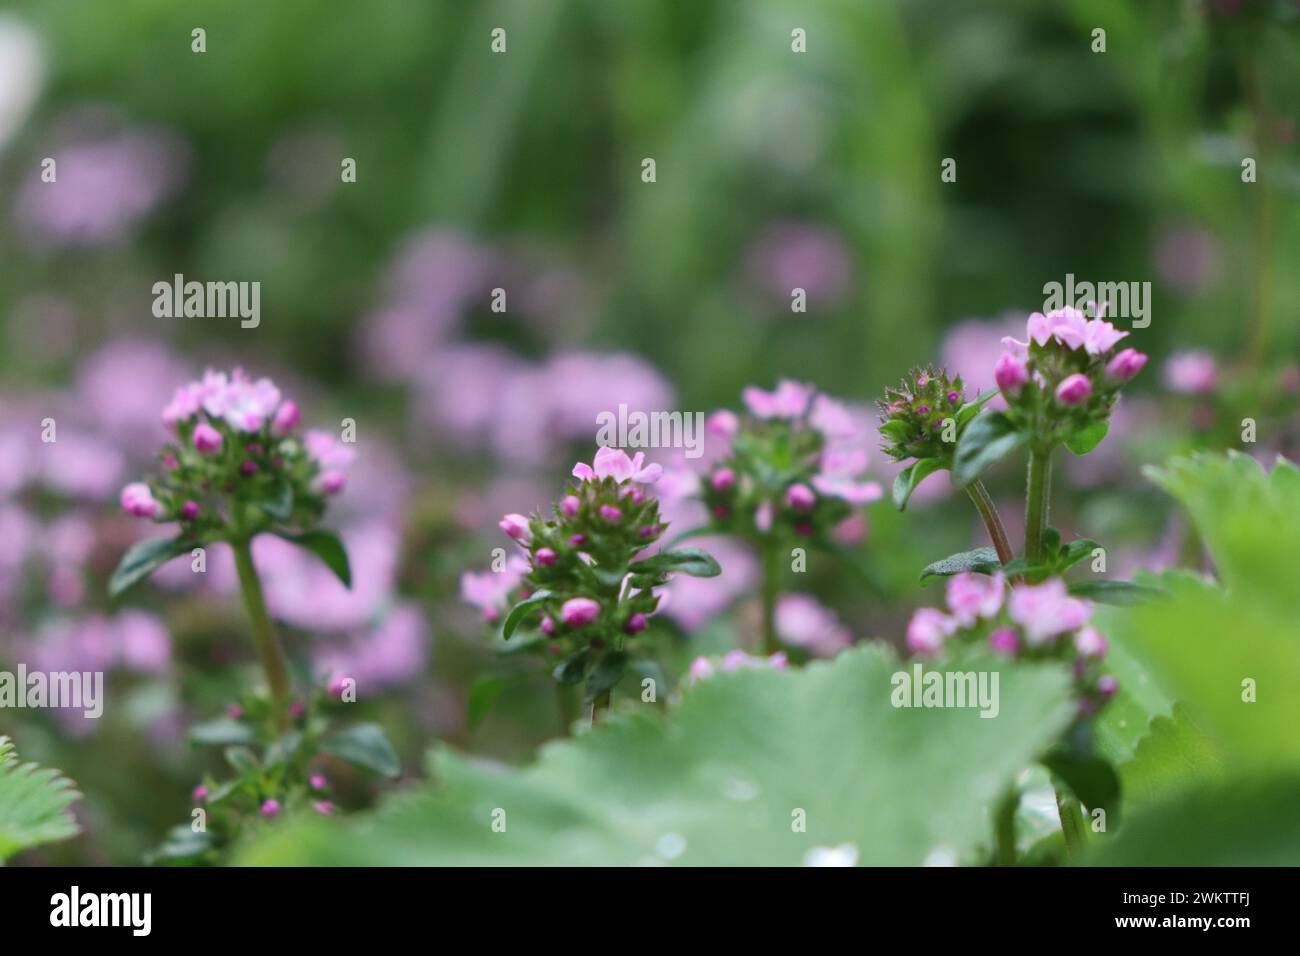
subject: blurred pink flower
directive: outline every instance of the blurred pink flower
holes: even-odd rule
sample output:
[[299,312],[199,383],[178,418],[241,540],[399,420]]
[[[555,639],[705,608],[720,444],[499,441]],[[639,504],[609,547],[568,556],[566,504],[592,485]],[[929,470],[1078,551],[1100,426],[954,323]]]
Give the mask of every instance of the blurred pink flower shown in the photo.
[[662,466],[656,464],[644,465],[645,453],[638,450],[631,459],[623,450],[606,446],[598,448],[592,465],[580,462],[573,466],[572,475],[584,482],[613,478],[617,483],[630,480],[642,483],[655,483],[663,473]]
[[368,688],[377,688],[414,682],[423,679],[428,657],[429,632],[424,614],[415,603],[400,603],[383,613],[376,622],[357,631],[344,641],[332,644],[315,658],[318,670],[345,674]]
[[21,188],[17,201],[17,217],[37,246],[101,245],[125,240],[134,226],[176,192],[184,178],[188,155],[184,146],[174,135],[153,129],[135,129],[56,149],[51,156],[57,161],[55,183],[42,181],[42,168],[35,169]]
[[832,231],[818,224],[785,222],[772,225],[760,235],[748,252],[748,270],[753,284],[789,308],[792,292],[796,288],[804,289],[812,304],[836,305],[841,302],[847,293],[852,273],[852,263],[849,249],[842,239]]
[[1187,351],[1174,354],[1166,360],[1163,370],[1163,379],[1167,388],[1175,392],[1195,394],[1206,394],[1214,391],[1218,383],[1218,370],[1216,360],[1211,353],[1204,351]]
[[1013,588],[1008,604],[1010,618],[1023,628],[1029,646],[1039,646],[1050,642],[1063,633],[1076,630],[1088,622],[1092,607],[1086,602],[1069,596],[1065,581],[1059,578],[1052,578],[1038,585],[1020,584]]
[[747,408],[751,414],[760,419],[794,419],[802,417],[807,411],[814,391],[813,386],[789,380],[781,380],[771,393],[755,386],[746,386],[742,392],[742,397]]
[[1005,578],[1001,571],[992,576],[963,572],[949,578],[946,588],[946,602],[955,620],[963,627],[972,627],[979,618],[992,618],[1001,608],[1004,594]]
[[530,569],[529,561],[519,555],[511,555],[506,561],[501,571],[463,572],[460,579],[460,597],[462,601],[480,609],[485,620],[493,622],[499,619],[506,608],[509,595],[519,588]]
[[852,635],[848,628],[840,622],[833,611],[819,603],[815,598],[805,594],[792,593],[780,596],[776,606],[775,624],[778,637],[786,644],[803,648],[816,656],[831,657],[852,643]]

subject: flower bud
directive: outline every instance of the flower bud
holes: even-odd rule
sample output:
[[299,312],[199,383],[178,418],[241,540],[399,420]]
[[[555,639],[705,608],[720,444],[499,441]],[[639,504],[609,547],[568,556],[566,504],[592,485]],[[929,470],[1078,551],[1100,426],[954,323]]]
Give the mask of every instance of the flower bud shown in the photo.
[[276,412],[272,424],[272,433],[278,437],[282,437],[290,432],[299,424],[301,416],[298,406],[292,401],[285,401]]
[[557,554],[553,549],[546,547],[537,549],[534,558],[537,564],[544,567],[549,567],[555,565],[557,558]]
[[309,784],[312,789],[318,791],[323,791],[327,785],[327,779],[323,774],[315,773],[309,776]]
[[1115,355],[1108,364],[1106,368],[1106,377],[1110,380],[1116,382],[1128,381],[1138,374],[1148,361],[1148,356],[1132,348],[1126,348]]
[[561,512],[567,517],[574,517],[579,513],[581,501],[574,495],[569,495],[561,500]]
[[786,504],[794,510],[805,511],[812,509],[816,503],[816,495],[808,486],[800,483],[789,486],[786,493]]
[[262,816],[269,819],[278,816],[281,811],[281,806],[278,800],[272,798],[263,802],[260,809]]
[[193,520],[199,516],[201,509],[200,505],[196,502],[192,500],[187,500],[183,505],[180,513],[182,518],[186,520]]
[[946,638],[956,628],[956,621],[933,608],[920,608],[913,615],[906,629],[906,643],[909,650],[918,655],[926,656],[935,654],[941,649]]
[[647,625],[647,619],[645,614],[638,612],[630,616],[624,627],[624,632],[630,635],[636,634],[644,630]]
[[1085,627],[1076,634],[1074,642],[1076,649],[1081,656],[1092,658],[1100,658],[1106,655],[1108,648],[1108,643],[1105,637],[1092,627]]
[[1086,401],[1092,393],[1092,387],[1088,377],[1080,373],[1074,373],[1063,380],[1056,389],[1056,399],[1062,404],[1068,406],[1076,406]]
[[195,427],[193,435],[193,444],[195,449],[202,454],[218,454],[222,448],[224,439],[220,432],[205,422],[201,422]]
[[1003,351],[995,367],[994,373],[995,381],[999,388],[1008,395],[1018,394],[1021,389],[1027,382],[1029,377],[1026,365],[1009,351]]
[[623,516],[621,511],[616,506],[606,504],[600,506],[599,511],[600,516],[605,520],[612,523],[620,521]]
[[155,518],[160,513],[161,507],[154,498],[147,484],[140,482],[133,482],[123,488],[120,498],[121,505],[126,512],[136,517]]
[[512,513],[504,516],[497,526],[509,537],[522,544],[526,544],[532,539],[527,518],[517,513]]
[[722,467],[713,473],[710,479],[710,484],[714,491],[724,492],[730,489],[735,485],[736,479],[735,471],[728,467]]
[[993,631],[989,636],[988,642],[990,651],[998,656],[1014,657],[1019,649],[1019,637],[1014,628],[1000,628]]
[[561,618],[566,627],[577,628],[583,627],[595,621],[600,612],[600,606],[594,599],[580,597],[570,599],[563,604],[561,610]]

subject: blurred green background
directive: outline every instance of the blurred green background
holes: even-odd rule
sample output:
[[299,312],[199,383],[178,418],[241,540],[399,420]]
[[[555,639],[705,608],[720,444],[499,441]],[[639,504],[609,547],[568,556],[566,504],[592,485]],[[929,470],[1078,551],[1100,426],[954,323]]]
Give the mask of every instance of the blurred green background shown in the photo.
[[[376,572],[373,590],[326,628],[288,619],[291,646],[306,660],[323,628],[342,654],[382,657],[396,608],[416,612],[366,708],[392,731],[412,774],[431,736],[512,761],[558,731],[547,675],[519,662],[497,662],[474,612],[456,601],[460,571],[487,565],[500,512],[538,507],[591,445],[589,412],[633,396],[696,411],[736,405],[741,387],[797,377],[863,406],[911,365],[944,360],[987,386],[1000,335],[1016,332],[1052,280],[1151,282],[1151,323],[1131,340],[1154,359],[1133,390],[1134,417],[1094,470],[1062,485],[1064,527],[1120,537],[1133,567],[1151,565],[1153,550],[1196,555],[1137,468],[1173,449],[1229,445],[1242,411],[1267,416],[1300,354],[1300,142],[1300,7],[1290,0],[966,0],[733,0],[501,0],[497,2],[34,0],[0,10],[0,468],[1,665],[141,605],[167,630],[168,663],[123,652],[112,686],[122,701],[92,733],[45,715],[0,716],[25,757],[63,768],[81,784],[83,836],[30,861],[135,862],[186,809],[204,758],[183,745],[184,723],[219,710],[250,680],[237,609],[227,596],[155,589],[109,607],[102,582],[137,529],[113,514],[117,487],[149,464],[148,423],[183,377],[213,362],[271,375],[320,422],[356,417],[371,472],[355,478],[342,518]],[[969,546],[976,529],[962,501],[935,502],[905,523],[882,501],[860,552],[869,582],[818,568],[809,584],[859,637],[896,639],[911,608],[928,600],[915,574],[933,556]],[[261,326],[247,331],[230,319],[156,319],[151,286],[173,276],[262,282]],[[744,642],[751,611],[742,589],[730,614],[675,624],[673,659]],[[47,412],[87,442],[53,477],[21,462]],[[473,733],[463,719],[470,681],[495,668],[518,681]],[[1225,385],[1214,393],[1161,379],[1168,357],[1204,350]],[[1294,414],[1260,440],[1272,451],[1294,448]],[[342,780],[347,805],[370,801],[369,783]],[[1020,479],[1004,471],[994,492],[1013,499]],[[792,287],[807,289],[807,313],[790,311]],[[59,182],[40,182],[45,157],[59,161]],[[492,289],[507,289],[508,311],[492,312]],[[1256,160],[1257,182],[1242,182],[1242,159]],[[343,159],[356,160],[356,182],[341,181]],[[191,50],[193,29],[205,30],[206,53]],[[794,29],[806,31],[806,53],[791,50]],[[655,182],[642,181],[643,159],[655,159]]]

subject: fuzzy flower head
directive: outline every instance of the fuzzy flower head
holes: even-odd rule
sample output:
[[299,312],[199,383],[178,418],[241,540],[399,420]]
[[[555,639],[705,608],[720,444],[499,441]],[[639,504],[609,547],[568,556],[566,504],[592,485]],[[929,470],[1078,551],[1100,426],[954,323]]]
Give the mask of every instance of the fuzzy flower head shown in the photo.
[[703,500],[718,531],[749,539],[820,539],[828,536],[858,508],[882,496],[880,485],[864,478],[869,464],[864,430],[855,413],[811,385],[784,380],[771,392],[752,386],[742,392],[746,413],[716,412],[708,422],[726,421],[727,454],[714,461],[700,483]]
[[898,386],[886,388],[883,400],[876,402],[880,411],[880,432],[885,453],[895,461],[933,458],[950,464],[954,449],[957,431],[965,424],[963,384],[960,376],[950,377],[947,370],[928,367],[913,368]]
[[1032,433],[1040,445],[1052,446],[1087,434],[1093,436],[1086,448],[1096,444],[1097,427],[1105,424],[1123,386],[1143,369],[1148,356],[1124,344],[1130,333],[1116,328],[1105,316],[1105,306],[1094,307],[1094,319],[1073,306],[1028,316],[1025,341],[1009,337],[1003,339],[1004,349],[993,374],[1007,405],[1007,415],[1017,429]]
[[[600,448],[593,462],[574,465],[573,479],[549,511],[531,515],[507,514],[499,526],[527,555],[522,587],[530,595],[507,618],[503,635],[508,641],[518,625],[541,632],[552,652],[563,656],[554,676],[561,682],[586,681],[588,698],[608,690],[626,665],[628,654],[657,611],[670,573],[716,576],[720,568],[709,555],[693,550],[651,554],[668,528],[650,486],[661,476],[661,466],[645,463],[643,452],[630,457],[619,449]],[[489,580],[488,575],[465,575],[462,584],[467,601],[491,608],[495,619],[506,582]]]
[[219,541],[235,534],[248,535],[267,530],[300,531],[313,527],[324,514],[326,499],[342,490],[354,452],[351,445],[326,432],[297,433],[301,415],[295,402],[284,400],[278,388],[268,378],[254,379],[238,368],[229,373],[208,369],[200,379],[179,387],[161,415],[173,438],[158,453],[163,469],[149,482],[132,482],[122,491],[122,507],[130,514],[159,521],[181,521],[183,535]]

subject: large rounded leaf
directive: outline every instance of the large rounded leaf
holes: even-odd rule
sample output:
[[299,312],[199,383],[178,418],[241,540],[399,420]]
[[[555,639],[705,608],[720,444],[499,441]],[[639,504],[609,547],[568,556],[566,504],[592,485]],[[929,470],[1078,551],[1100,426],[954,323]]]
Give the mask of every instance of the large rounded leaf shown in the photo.
[[269,834],[241,862],[265,864],[345,864],[618,865],[648,862],[684,864],[794,864],[835,858],[869,864],[912,865],[972,860],[990,843],[991,807],[1017,773],[1044,751],[1069,721],[1072,711],[1063,668],[978,661],[962,666],[999,668],[999,710],[995,719],[980,718],[976,709],[894,708],[891,676],[912,666],[880,646],[863,646],[798,672],[757,669],[718,675],[693,686],[665,716],[651,708],[612,716],[578,738],[548,744],[535,764],[522,770],[490,766],[442,748],[432,758],[433,783],[391,799],[377,812],[344,822],[305,820]]

